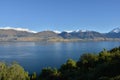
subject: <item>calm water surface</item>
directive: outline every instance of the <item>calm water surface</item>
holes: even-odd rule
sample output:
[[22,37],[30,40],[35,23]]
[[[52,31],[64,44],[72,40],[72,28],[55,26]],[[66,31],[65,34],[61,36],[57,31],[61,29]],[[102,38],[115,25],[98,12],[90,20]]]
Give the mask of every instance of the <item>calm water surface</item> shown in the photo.
[[100,42],[66,42],[68,43],[60,42],[51,43],[46,42],[42,43],[44,42],[0,42],[0,61],[11,62],[16,61],[25,68],[25,70],[29,72],[30,73],[35,72],[39,73],[40,72],[42,68],[50,66],[52,67],[56,67],[58,68],[61,64],[65,63],[67,59],[71,58],[75,60],[78,60],[81,54],[89,52],[95,53],[99,52],[105,48],[109,50],[109,49],[120,46],[120,42],[102,41]]

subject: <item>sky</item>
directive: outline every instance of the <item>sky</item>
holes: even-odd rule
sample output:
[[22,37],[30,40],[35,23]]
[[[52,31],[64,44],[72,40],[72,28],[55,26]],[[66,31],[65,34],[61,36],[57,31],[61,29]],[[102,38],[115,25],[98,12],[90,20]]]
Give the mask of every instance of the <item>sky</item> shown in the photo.
[[0,0],[0,27],[14,27],[27,28],[35,31],[52,30],[64,31],[67,30],[75,30],[79,29],[86,30],[92,30],[105,33],[106,32],[108,32],[117,27],[120,27],[120,0]]

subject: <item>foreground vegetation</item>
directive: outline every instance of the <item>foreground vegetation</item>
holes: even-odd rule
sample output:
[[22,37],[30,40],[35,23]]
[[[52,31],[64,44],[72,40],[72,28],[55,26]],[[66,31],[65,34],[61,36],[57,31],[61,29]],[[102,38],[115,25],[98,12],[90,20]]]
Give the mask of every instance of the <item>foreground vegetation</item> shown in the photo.
[[48,68],[44,68],[39,76],[36,76],[36,73],[32,73],[34,74],[30,76],[29,77],[27,72],[25,72],[23,68],[17,64],[7,65],[4,63],[0,63],[0,80],[120,80],[120,47],[116,48],[115,48],[108,51],[105,48],[104,50],[97,54],[87,53],[88,54],[83,54],[78,61],[73,61],[75,60],[70,59],[58,69]]
[[25,72],[23,68],[19,65],[16,63],[10,64],[6,64],[2,62],[0,62],[0,80],[29,80],[30,79],[27,72]]

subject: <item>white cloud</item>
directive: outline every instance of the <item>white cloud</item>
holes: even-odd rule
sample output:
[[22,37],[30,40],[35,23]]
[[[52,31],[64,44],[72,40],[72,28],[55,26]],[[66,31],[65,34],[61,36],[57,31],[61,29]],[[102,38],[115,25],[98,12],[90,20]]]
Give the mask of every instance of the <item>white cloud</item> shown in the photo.
[[26,28],[21,28],[9,27],[0,27],[0,29],[9,30],[10,29],[20,31],[25,31],[33,33],[38,33],[35,31],[33,31]]

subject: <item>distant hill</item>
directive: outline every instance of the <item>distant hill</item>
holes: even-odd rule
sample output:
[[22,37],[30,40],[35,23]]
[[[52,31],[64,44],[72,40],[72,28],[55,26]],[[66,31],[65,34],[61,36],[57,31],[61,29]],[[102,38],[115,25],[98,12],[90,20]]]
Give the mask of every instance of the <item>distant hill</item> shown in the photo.
[[88,40],[120,40],[120,28],[116,28],[107,33],[101,33],[94,31],[83,30],[69,31],[65,31],[60,33],[60,32],[58,33],[54,31],[47,31],[35,32],[27,30],[17,29],[18,30],[14,29],[0,29],[0,41],[79,41],[83,40],[81,41]]
[[56,33],[52,31],[41,31],[43,32],[39,32],[33,35],[36,37],[47,38],[55,38],[62,37],[60,36]]
[[32,34],[34,33],[32,33],[25,31],[19,31],[10,29],[8,30],[0,29],[0,37],[26,37],[34,35]]
[[43,31],[41,32],[36,33],[35,32],[34,37],[40,39],[37,41],[52,41],[55,40],[53,41],[57,40],[56,41],[63,38],[60,36],[58,36],[60,35],[52,31]]
[[108,38],[120,38],[120,33],[107,33],[104,35]]
[[85,32],[81,31],[74,32],[76,31],[68,33],[67,32],[63,32],[59,34],[61,36],[66,39],[72,39],[70,38],[75,39],[93,39],[100,38],[104,38],[106,37],[102,34],[98,32],[92,31],[83,31]]
[[26,37],[31,37],[34,33],[29,32],[25,31],[19,31],[11,29],[8,30],[0,29],[0,41],[17,41],[19,37],[20,38],[24,37],[28,38]]
[[46,41],[52,39],[58,39],[63,38],[56,33],[52,31],[44,31],[36,33],[25,31],[20,30],[22,31],[18,30],[8,29],[0,29],[0,41]]

